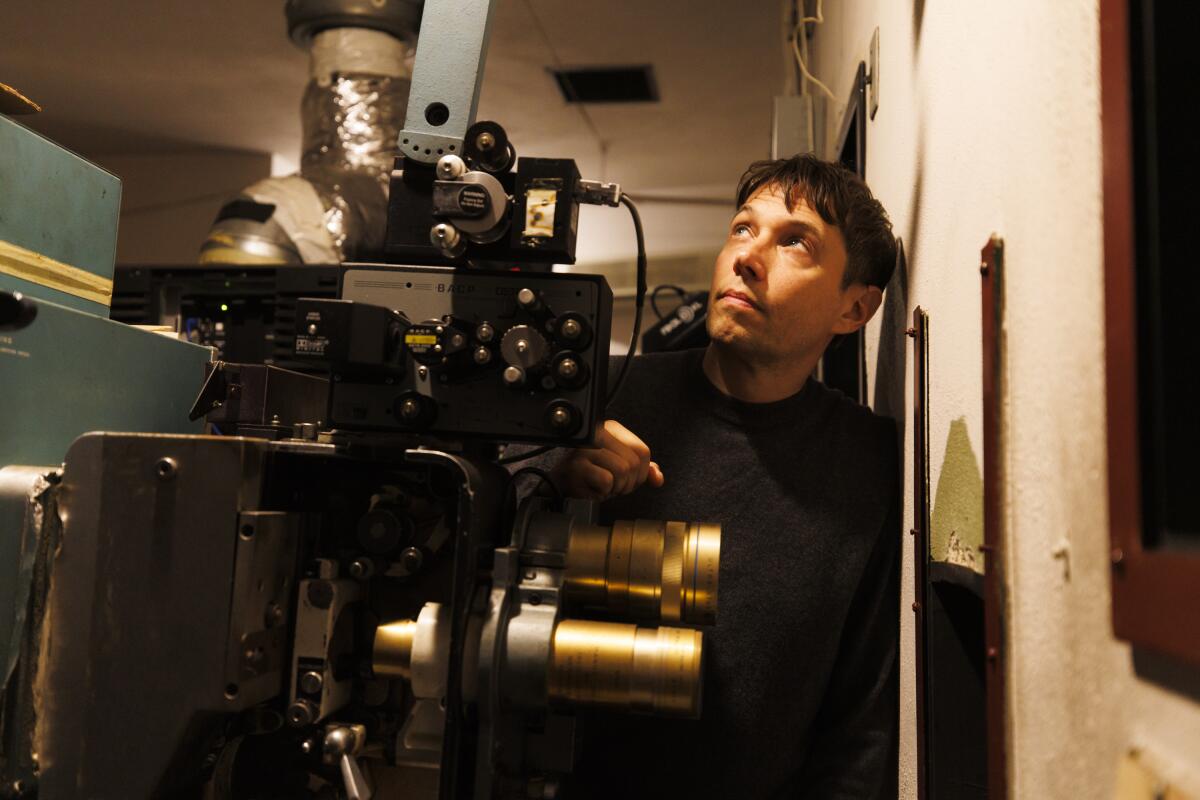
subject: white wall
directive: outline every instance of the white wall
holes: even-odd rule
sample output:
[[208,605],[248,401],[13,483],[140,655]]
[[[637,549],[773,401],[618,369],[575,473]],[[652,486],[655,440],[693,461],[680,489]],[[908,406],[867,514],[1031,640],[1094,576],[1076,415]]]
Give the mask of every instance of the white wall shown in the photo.
[[95,155],[92,159],[121,178],[123,191],[118,236],[117,264],[177,264],[196,263],[200,247],[219,209],[243,188],[269,175],[272,163],[271,154],[214,149],[197,149],[188,151],[157,154]]
[[[931,314],[931,485],[960,478],[941,474],[951,423],[963,419],[979,470],[982,466],[979,250],[992,232],[1006,242],[1007,296],[1006,443],[1009,616],[1010,792],[1014,798],[1112,798],[1119,758],[1131,747],[1142,748],[1147,759],[1181,789],[1200,796],[1200,703],[1135,674],[1130,649],[1111,635],[1108,565],[1098,23],[1097,0],[983,2],[851,0],[825,3],[826,22],[815,34],[813,69],[842,98],[848,97],[856,64],[865,59],[874,27],[881,32],[880,108],[867,130],[867,178],[903,237],[910,257],[908,311],[919,304]],[[906,537],[902,611],[902,797],[916,797],[911,541]],[[906,426],[906,530],[912,525],[912,419]],[[868,337],[872,382],[881,326],[876,320]],[[904,396],[912,398],[911,349]],[[1065,559],[1053,553],[1061,545],[1068,547]]]

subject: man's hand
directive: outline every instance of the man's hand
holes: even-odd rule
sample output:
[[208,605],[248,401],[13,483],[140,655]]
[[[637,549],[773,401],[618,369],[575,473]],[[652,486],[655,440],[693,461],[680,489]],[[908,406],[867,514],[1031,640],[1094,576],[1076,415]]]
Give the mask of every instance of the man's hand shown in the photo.
[[582,499],[601,500],[630,493],[646,482],[655,488],[663,486],[664,476],[658,465],[650,459],[650,450],[642,440],[618,422],[607,419],[597,435],[597,449],[576,449],[553,470],[552,477],[565,496]]

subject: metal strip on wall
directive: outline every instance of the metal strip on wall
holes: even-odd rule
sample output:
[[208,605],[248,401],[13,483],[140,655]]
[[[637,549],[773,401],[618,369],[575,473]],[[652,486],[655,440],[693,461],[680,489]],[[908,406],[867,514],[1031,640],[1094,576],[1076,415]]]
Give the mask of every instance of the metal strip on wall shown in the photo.
[[984,509],[984,602],[986,661],[987,754],[988,796],[994,800],[1008,798],[1007,761],[1008,736],[1006,690],[1005,606],[1003,529],[1005,500],[1005,481],[1003,451],[1004,334],[1003,240],[994,233],[982,249],[979,268],[982,282],[982,363],[984,452],[983,457]]
[[917,776],[918,798],[924,800],[928,796],[929,760],[927,728],[928,650],[926,630],[930,521],[929,411],[928,314],[919,306],[913,312],[912,326],[907,332],[913,339],[913,361],[914,515],[912,534],[914,538],[914,563],[915,661],[917,740]]
[[109,307],[112,297],[112,280],[61,262],[4,240],[0,240],[0,273],[5,274]]

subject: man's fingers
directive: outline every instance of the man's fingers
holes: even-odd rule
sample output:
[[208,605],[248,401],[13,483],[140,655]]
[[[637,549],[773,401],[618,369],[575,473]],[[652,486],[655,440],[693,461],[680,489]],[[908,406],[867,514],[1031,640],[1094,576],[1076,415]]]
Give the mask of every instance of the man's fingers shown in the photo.
[[614,476],[610,471],[587,461],[578,463],[577,470],[580,481],[590,494],[590,499],[603,500],[612,494],[614,486]]
[[659,488],[663,486],[665,482],[665,477],[659,465],[655,462],[650,462],[648,466],[647,483],[654,488]]
[[641,439],[618,422],[611,420],[606,420],[604,427],[609,436],[609,446],[626,458],[635,474],[633,484],[630,490],[639,486],[646,480],[650,461],[650,449]]
[[613,479],[610,489],[611,494],[624,494],[631,490],[631,486],[633,475],[628,459],[621,454],[609,449],[600,449],[586,452],[584,458],[591,465],[609,472]]

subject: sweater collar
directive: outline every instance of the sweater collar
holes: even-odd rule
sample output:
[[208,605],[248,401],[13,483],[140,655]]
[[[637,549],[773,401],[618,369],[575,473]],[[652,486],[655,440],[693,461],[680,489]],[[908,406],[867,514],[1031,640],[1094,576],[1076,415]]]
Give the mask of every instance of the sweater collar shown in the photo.
[[798,392],[780,400],[764,403],[755,403],[743,401],[726,394],[716,387],[704,372],[703,367],[704,348],[699,348],[690,353],[689,380],[709,411],[715,416],[740,427],[751,428],[763,428],[786,424],[794,425],[810,417],[819,401],[820,389],[811,375]]

